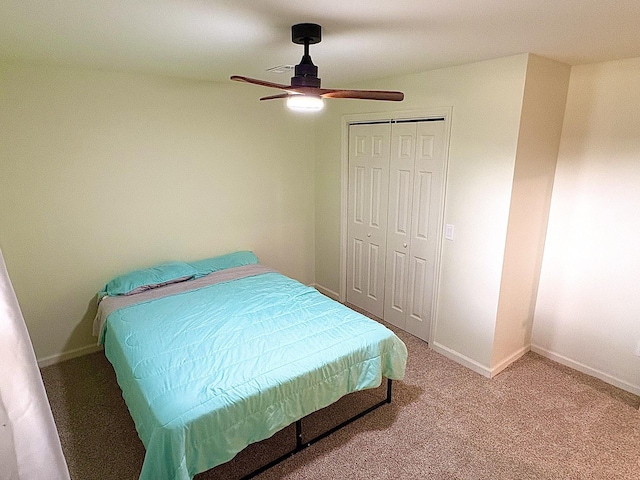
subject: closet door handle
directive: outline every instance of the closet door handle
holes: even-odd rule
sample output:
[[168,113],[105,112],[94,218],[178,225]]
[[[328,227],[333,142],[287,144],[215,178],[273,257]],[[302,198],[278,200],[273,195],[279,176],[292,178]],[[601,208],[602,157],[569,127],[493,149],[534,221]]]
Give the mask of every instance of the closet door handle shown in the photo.
[[407,243],[403,243],[403,247],[406,248],[407,248]]
[[367,233],[367,237],[371,237],[371,233]]

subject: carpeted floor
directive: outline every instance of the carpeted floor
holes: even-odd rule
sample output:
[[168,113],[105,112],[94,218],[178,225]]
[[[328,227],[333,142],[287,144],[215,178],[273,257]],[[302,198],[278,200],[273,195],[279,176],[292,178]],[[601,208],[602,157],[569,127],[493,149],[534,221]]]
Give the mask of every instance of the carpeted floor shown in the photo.
[[[526,355],[491,381],[430,350],[421,340],[399,331],[409,350],[409,362],[405,381],[394,382],[393,403],[378,409],[257,477],[261,479],[311,479],[315,480],[364,479],[640,479],[640,398],[532,353]],[[124,403],[112,369],[102,353],[96,353],[44,368],[42,374],[73,480],[137,480],[145,451]],[[231,479],[238,478],[292,448],[295,442],[293,428],[289,427],[264,442],[250,446],[231,462],[197,476],[196,480]],[[335,405],[304,420],[303,429],[312,437],[367,405],[385,397],[382,389],[349,395]]]

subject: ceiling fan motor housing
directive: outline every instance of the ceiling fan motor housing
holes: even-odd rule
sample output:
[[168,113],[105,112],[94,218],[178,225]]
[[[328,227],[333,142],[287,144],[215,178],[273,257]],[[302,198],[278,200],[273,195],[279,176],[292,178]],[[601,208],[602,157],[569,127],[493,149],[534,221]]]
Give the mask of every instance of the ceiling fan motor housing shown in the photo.
[[292,35],[292,42],[298,44],[315,44],[321,42],[321,26],[317,24],[309,23],[299,23],[301,24],[296,24],[291,27]]
[[309,53],[309,45],[321,42],[321,26],[316,24],[308,23],[297,24],[292,26],[292,42],[298,44],[304,44],[304,54],[299,64],[295,66],[295,76],[291,78],[291,86],[300,87],[312,87],[319,88],[321,84],[318,74],[318,68],[313,63]]

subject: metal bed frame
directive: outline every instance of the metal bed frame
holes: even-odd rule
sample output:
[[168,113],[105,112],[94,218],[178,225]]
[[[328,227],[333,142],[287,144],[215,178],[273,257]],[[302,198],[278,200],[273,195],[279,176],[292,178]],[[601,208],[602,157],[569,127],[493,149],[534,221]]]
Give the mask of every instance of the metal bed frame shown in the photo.
[[294,449],[263,466],[257,469],[251,473],[241,478],[241,480],[247,480],[252,478],[280,463],[317,442],[355,421],[369,413],[386,404],[390,404],[392,397],[392,379],[387,379],[386,397],[381,401],[348,419],[338,425],[308,441],[303,442],[302,429],[302,419],[295,421],[296,437],[296,445]]

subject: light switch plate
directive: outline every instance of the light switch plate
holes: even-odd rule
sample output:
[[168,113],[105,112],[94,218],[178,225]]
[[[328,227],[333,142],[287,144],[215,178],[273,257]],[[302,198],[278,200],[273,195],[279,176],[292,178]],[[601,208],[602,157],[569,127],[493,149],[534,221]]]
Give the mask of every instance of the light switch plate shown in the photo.
[[445,233],[444,235],[445,239],[453,241],[454,240],[455,226],[452,224],[446,224],[445,227]]

